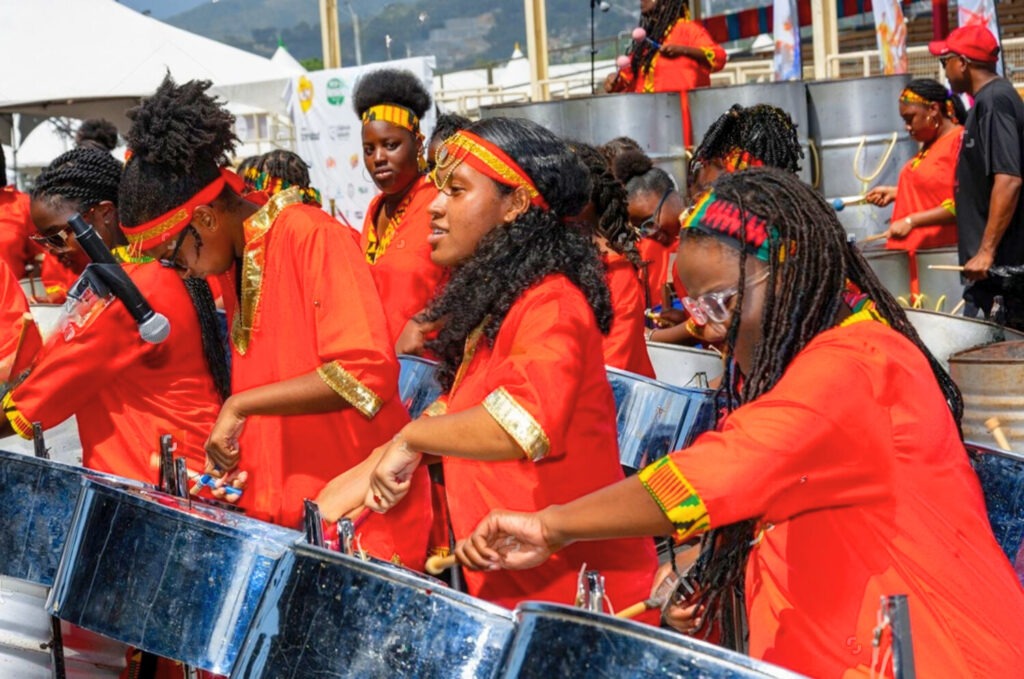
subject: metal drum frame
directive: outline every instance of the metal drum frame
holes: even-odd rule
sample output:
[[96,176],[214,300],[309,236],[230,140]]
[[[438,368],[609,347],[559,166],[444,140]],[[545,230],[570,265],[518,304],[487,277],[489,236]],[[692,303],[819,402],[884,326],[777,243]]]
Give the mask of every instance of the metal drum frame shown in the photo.
[[436,379],[437,362],[415,356],[402,354],[398,356],[400,370],[398,389],[400,398],[413,420],[419,417],[422,412],[442,395],[443,391]]
[[903,250],[893,250],[882,248],[868,248],[861,253],[865,260],[888,291],[899,300],[909,307],[911,286],[910,281],[910,265],[908,253]]
[[989,424],[994,419],[1006,437],[1009,445],[1015,452],[1024,452],[1024,341],[1004,341],[977,347],[957,353],[949,357],[949,374],[960,390],[963,398],[964,411],[961,425],[965,439],[988,445],[994,444],[996,440]]
[[1008,452],[969,442],[966,444],[972,465],[980,481],[991,526],[997,541],[1014,567],[1020,581],[1024,586],[1024,455]]
[[300,677],[339,679],[346,677],[470,677],[484,679],[497,676],[503,664],[507,644],[513,635],[514,621],[511,611],[447,588],[443,583],[382,562],[368,561],[306,545],[298,545],[281,561],[232,676],[241,679]]
[[101,480],[86,477],[47,608],[61,619],[157,655],[221,674],[230,671],[278,561],[301,534],[235,513],[150,490],[119,487]]
[[990,322],[919,309],[905,309],[905,313],[926,346],[948,371],[949,367],[949,357],[959,352],[980,346],[1005,341],[1024,340],[1024,334]]
[[959,255],[957,246],[918,250],[915,255],[917,265],[919,285],[922,298],[919,303],[920,308],[943,312],[947,312],[955,308],[962,299],[965,287],[959,272],[932,270],[927,267],[932,264],[947,265],[959,265]]
[[709,350],[658,342],[647,342],[647,350],[658,381],[675,386],[684,387],[701,387],[702,385],[695,381],[702,373],[708,382],[722,376],[724,372],[724,360],[720,353]]

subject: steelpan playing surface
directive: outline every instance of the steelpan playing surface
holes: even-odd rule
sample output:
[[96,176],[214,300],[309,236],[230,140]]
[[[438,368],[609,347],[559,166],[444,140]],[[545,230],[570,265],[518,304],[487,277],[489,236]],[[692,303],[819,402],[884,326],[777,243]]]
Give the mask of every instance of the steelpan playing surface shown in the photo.
[[337,679],[344,677],[448,677],[483,678],[498,676],[514,627],[512,612],[447,588],[442,582],[422,578],[404,569],[377,562],[371,562],[305,545],[297,545],[281,562],[232,677],[279,679],[306,677]]
[[705,383],[721,377],[724,372],[724,361],[721,354],[713,351],[657,342],[647,342],[647,350],[657,380],[674,386],[685,387],[701,387],[700,376],[704,377]]
[[1014,567],[1020,581],[1024,586],[1024,455],[1006,452],[977,444],[967,443],[972,465],[979,478],[982,489],[991,526],[997,541]]
[[800,676],[789,671],[682,635],[610,616],[554,604],[527,602],[516,608],[517,627],[503,675],[504,679],[534,679],[599,677],[662,678],[671,677],[732,678],[764,677],[795,678]]
[[437,382],[436,376],[437,362],[419,357],[404,354],[398,356],[400,369],[398,389],[400,398],[412,419],[416,419],[423,411],[442,395],[443,391]]
[[102,477],[121,483],[142,487],[137,482],[106,475],[84,468],[22,454],[0,450],[0,575],[23,580],[45,586],[52,586],[81,489],[82,478],[86,475]]
[[942,313],[917,309],[904,309],[905,313],[926,346],[948,371],[949,367],[949,357],[962,351],[983,345],[1010,340],[1024,340],[1024,334],[989,322]]
[[50,612],[67,621],[157,655],[222,674],[231,669],[276,564],[301,534],[231,512],[144,489],[122,489],[106,482],[86,478],[47,606]]
[[685,388],[665,384],[613,368],[605,367],[616,404],[616,420],[621,465],[632,470],[638,470],[674,451],[686,447],[700,434],[714,426],[714,411],[713,392],[707,389]]

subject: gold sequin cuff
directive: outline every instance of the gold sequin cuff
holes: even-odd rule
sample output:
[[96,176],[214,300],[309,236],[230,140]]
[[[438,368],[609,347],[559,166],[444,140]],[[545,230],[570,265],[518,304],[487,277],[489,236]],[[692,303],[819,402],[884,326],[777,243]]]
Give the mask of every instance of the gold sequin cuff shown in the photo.
[[328,386],[366,417],[370,418],[374,417],[381,407],[383,403],[382,399],[374,392],[363,384],[350,373],[340,366],[336,360],[322,365],[317,368],[317,373]]
[[26,439],[32,439],[33,435],[32,423],[18,410],[13,398],[13,393],[9,392],[3,397],[1,405],[4,413],[11,425],[14,431],[20,436]]
[[682,541],[711,528],[707,509],[703,501],[669,456],[665,457],[640,471],[638,477],[642,484],[675,527],[677,541]]
[[422,412],[421,416],[431,416],[429,417],[446,415],[448,410],[447,403],[439,398],[432,403]]
[[520,405],[503,387],[499,387],[485,398],[483,402],[483,407],[518,444],[530,460],[539,461],[548,454],[550,447],[549,439],[541,427],[529,412]]

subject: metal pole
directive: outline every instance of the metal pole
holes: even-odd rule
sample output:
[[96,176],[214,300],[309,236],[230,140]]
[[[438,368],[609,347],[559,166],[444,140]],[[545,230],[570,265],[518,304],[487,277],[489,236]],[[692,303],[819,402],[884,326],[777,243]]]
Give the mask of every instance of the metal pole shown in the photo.
[[338,0],[320,0],[321,33],[324,69],[341,67],[340,39],[338,21]]
[[597,90],[596,86],[595,63],[596,56],[595,19],[595,11],[597,0],[590,0],[590,65],[592,94],[596,94]]
[[828,78],[828,56],[838,53],[838,33],[837,29],[838,13],[836,0],[811,0],[812,23],[814,27],[813,36],[814,74],[815,79],[824,80]]
[[361,66],[363,64],[361,48],[361,28],[359,18],[353,7],[352,3],[347,1],[346,4],[349,10],[352,21],[355,56],[357,66]]

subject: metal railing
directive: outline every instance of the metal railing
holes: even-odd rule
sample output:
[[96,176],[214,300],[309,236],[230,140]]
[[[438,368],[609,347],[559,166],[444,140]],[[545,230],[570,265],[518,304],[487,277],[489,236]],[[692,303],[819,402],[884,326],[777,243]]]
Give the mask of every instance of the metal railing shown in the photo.
[[[864,50],[860,51],[829,55],[827,71],[830,78],[866,77],[882,73],[877,50]],[[908,48],[908,62],[909,72],[916,77],[926,77],[944,80],[944,73],[937,59],[929,53],[926,45],[919,45]],[[1018,89],[1024,88],[1024,38],[1012,38],[1003,41],[1002,45],[1008,76]]]

